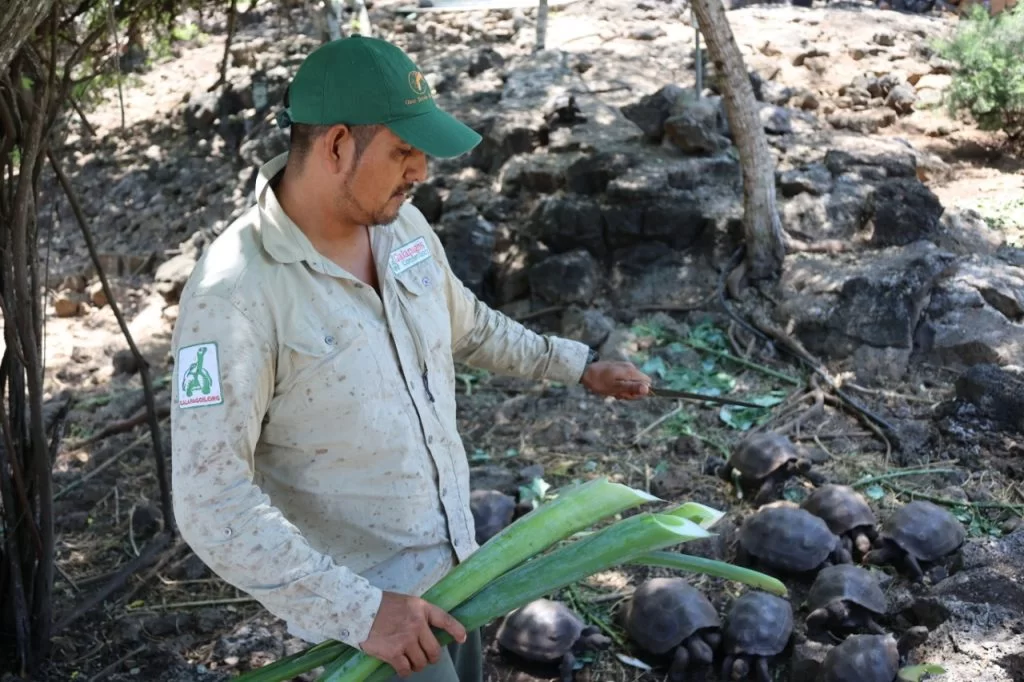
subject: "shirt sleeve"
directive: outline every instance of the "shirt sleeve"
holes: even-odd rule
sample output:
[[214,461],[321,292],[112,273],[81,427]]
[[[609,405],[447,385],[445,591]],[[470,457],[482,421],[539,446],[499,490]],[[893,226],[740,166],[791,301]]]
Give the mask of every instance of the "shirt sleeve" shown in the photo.
[[356,647],[367,638],[383,593],[362,577],[315,550],[254,482],[254,454],[263,419],[274,392],[275,349],[265,333],[226,298],[206,293],[182,301],[174,335],[175,381],[172,393],[172,472],[174,512],[181,534],[194,551],[219,577],[258,600],[268,611],[307,633],[313,633]]
[[544,379],[573,384],[580,382],[589,353],[589,347],[579,342],[554,336],[541,335],[481,302],[452,271],[444,250],[436,234],[428,225],[426,230],[432,243],[432,248],[444,272],[445,290],[451,317],[453,356],[459,362],[498,373],[540,380]]

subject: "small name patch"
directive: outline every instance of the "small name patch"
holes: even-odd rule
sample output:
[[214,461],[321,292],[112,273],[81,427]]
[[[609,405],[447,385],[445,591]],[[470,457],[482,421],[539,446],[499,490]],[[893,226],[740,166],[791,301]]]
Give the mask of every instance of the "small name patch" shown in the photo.
[[396,276],[407,270],[413,266],[421,262],[430,258],[431,254],[424,237],[420,237],[392,251],[389,257],[389,263],[392,271]]
[[179,349],[177,367],[178,395],[179,408],[184,409],[223,404],[219,371],[219,361],[217,345],[213,343],[202,343]]

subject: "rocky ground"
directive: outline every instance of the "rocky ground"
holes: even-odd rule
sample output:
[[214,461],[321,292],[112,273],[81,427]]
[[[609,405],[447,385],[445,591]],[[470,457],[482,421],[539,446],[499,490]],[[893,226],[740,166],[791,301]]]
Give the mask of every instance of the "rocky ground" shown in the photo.
[[[429,77],[442,104],[480,129],[486,140],[469,158],[436,164],[413,200],[436,225],[459,275],[486,300],[537,329],[581,338],[608,355],[633,359],[661,383],[760,400],[765,410],[714,408],[654,399],[629,405],[595,399],[576,386],[538,385],[464,369],[459,398],[461,431],[474,465],[474,486],[542,497],[547,487],[603,474],[674,501],[695,500],[728,511],[717,538],[690,551],[732,561],[736,529],[754,507],[708,471],[751,431],[771,429],[790,436],[830,481],[856,484],[882,519],[911,499],[926,497],[952,510],[969,531],[968,544],[944,580],[921,587],[884,572],[891,631],[922,623],[932,631],[914,659],[943,665],[948,680],[1022,681],[1024,640],[1022,443],[1024,390],[1012,367],[1024,365],[1024,161],[998,150],[998,139],[948,116],[939,104],[951,69],[930,44],[956,24],[953,16],[900,14],[850,2],[808,9],[777,5],[734,8],[728,15],[750,69],[778,170],[780,212],[796,248],[774,286],[730,287],[728,315],[714,294],[737,244],[742,206],[738,166],[710,67],[703,76],[706,97],[694,102],[695,54],[689,11],[675,2],[580,0],[552,13],[547,52],[532,56],[533,12],[405,13],[384,2],[370,10],[376,31],[409,49]],[[76,117],[63,156],[132,333],[154,368],[160,405],[168,404],[169,342],[181,286],[204,247],[249,203],[256,165],[285,149],[285,138],[252,84],[266,83],[272,105],[305,52],[318,43],[306,10],[259,6],[243,15],[225,91],[211,92],[223,50],[224,20],[207,21],[193,39],[126,77],[124,120],[116,96],[85,113],[93,133]],[[75,398],[56,469],[60,610],[71,609],[114,570],[142,551],[159,526],[158,488],[144,425],[105,432],[143,407],[139,377],[90,265],[70,207],[50,183],[39,213],[49,286],[46,346],[48,395]],[[304,647],[255,604],[217,579],[179,543],[102,608],[57,637],[51,679],[213,680]],[[602,573],[563,597],[621,638],[610,612],[643,579],[666,570],[635,569]],[[805,638],[801,600],[807,585],[791,584],[798,625],[791,647],[773,664],[779,679],[813,679],[826,647]],[[579,670],[579,679],[654,679],[615,654],[639,656],[624,639]],[[487,679],[552,679],[557,674],[490,651]],[[824,363],[824,373],[877,419],[867,420],[834,398],[825,380],[786,352],[795,349]],[[724,615],[741,588],[718,580],[695,580]],[[785,498],[801,501],[809,485],[791,480]],[[579,111],[558,110],[571,92]]]

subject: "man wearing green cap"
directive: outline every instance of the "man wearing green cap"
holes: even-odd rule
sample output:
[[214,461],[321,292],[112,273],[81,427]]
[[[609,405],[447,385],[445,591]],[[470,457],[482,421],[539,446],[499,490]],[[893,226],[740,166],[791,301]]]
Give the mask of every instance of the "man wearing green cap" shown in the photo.
[[[482,674],[479,632],[466,633],[461,623],[418,597],[477,549],[469,503],[468,463],[456,423],[454,362],[458,361],[498,373],[581,384],[596,394],[633,400],[647,394],[649,379],[628,363],[602,362],[582,343],[535,333],[481,303],[453,274],[441,244],[421,213],[405,201],[412,186],[427,179],[427,156],[454,157],[472,150],[481,136],[437,107],[425,77],[403,51],[386,41],[357,36],[324,44],[303,62],[290,87],[283,122],[291,127],[291,150],[260,168],[254,205],[209,246],[183,290],[172,343],[176,367],[172,398],[174,511],[184,539],[215,572],[286,621],[291,632],[308,641],[339,640],[391,664],[400,676],[432,681],[479,680]],[[457,643],[440,648],[431,626],[449,631]]]

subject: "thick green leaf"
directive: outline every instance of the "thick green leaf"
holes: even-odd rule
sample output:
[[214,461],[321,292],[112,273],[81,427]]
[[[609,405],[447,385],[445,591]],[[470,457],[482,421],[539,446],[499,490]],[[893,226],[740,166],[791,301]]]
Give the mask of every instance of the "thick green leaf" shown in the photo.
[[940,675],[946,672],[944,668],[935,664],[923,664],[905,667],[898,672],[898,679],[904,682],[920,682],[929,675]]

